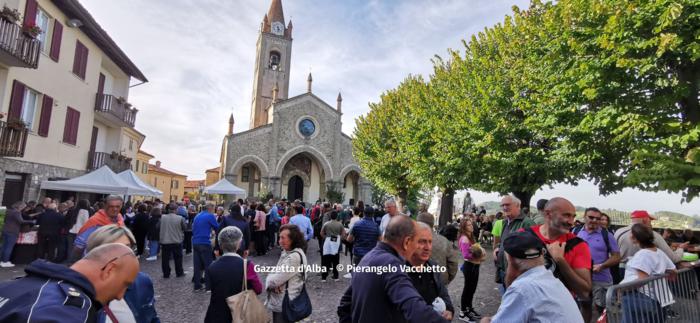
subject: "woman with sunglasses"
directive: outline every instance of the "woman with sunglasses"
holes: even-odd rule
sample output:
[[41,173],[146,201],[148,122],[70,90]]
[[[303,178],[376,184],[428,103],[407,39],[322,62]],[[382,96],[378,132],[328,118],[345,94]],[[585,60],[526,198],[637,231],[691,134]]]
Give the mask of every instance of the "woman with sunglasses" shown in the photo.
[[[158,323],[160,322],[155,309],[155,302],[153,284],[149,276],[143,272],[139,272],[134,282],[128,287],[123,299],[111,301],[108,307],[103,308],[100,314],[99,322],[111,323],[110,313],[119,323]],[[90,235],[87,242],[86,253],[101,245],[109,243],[121,243],[134,249],[136,242],[134,236],[128,228],[115,225],[106,225],[99,228]]]

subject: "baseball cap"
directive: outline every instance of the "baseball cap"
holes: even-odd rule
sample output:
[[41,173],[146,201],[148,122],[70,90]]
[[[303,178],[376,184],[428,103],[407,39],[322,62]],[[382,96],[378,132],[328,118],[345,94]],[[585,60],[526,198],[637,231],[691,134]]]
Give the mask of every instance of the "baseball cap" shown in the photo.
[[643,210],[636,210],[632,212],[630,216],[631,219],[642,218],[647,218],[647,217],[653,220],[657,220],[655,218],[650,215],[647,211]]
[[[544,243],[539,238],[533,234],[528,232],[516,232],[509,235],[503,242],[504,250],[513,257],[523,259],[531,259],[536,258],[543,254]],[[533,253],[532,249],[536,250]]]

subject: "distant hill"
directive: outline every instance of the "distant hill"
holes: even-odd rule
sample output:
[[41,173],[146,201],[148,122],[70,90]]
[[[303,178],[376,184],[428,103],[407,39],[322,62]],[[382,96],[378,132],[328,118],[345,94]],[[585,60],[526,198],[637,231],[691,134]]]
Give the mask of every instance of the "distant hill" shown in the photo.
[[[653,223],[655,227],[663,228],[684,229],[688,228],[693,229],[700,229],[700,217],[687,215],[675,212],[667,211],[660,211],[653,214],[657,220]],[[602,211],[610,216],[612,224],[619,225],[628,225],[630,222],[630,212],[611,209],[603,209]],[[487,202],[479,203],[478,206],[484,206],[487,211],[487,214],[494,214],[501,210],[499,201],[487,201]],[[585,209],[585,207],[575,206],[578,216],[582,216]],[[530,210],[535,211],[537,207],[533,206],[530,206]]]

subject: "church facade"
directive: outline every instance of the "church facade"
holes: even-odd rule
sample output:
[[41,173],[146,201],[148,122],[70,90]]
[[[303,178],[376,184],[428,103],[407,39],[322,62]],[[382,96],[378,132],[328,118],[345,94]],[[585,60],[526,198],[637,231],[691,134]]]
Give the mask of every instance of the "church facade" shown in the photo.
[[249,130],[233,134],[234,116],[229,118],[229,130],[223,141],[221,155],[222,175],[235,185],[247,190],[249,198],[258,196],[263,192],[270,192],[276,197],[312,202],[325,199],[329,190],[343,192],[345,204],[353,204],[359,200],[369,202],[371,198],[371,185],[364,177],[352,154],[352,139],[341,131],[342,98],[339,93],[335,107],[330,105],[312,93],[312,77],[309,73],[307,92],[293,97],[288,96],[292,45],[292,23],[285,24],[281,0],[273,0],[268,13],[263,18],[258,39]]

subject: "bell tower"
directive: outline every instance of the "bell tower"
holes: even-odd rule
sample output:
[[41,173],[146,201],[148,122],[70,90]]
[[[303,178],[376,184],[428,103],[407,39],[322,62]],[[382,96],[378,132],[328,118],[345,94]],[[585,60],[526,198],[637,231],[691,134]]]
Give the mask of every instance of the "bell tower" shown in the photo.
[[251,111],[250,129],[268,124],[268,109],[273,101],[273,89],[277,86],[276,100],[283,100],[288,98],[292,40],[292,25],[291,21],[285,26],[285,22],[281,0],[272,0],[268,13],[264,17],[262,21],[256,48],[256,60],[254,74]]

